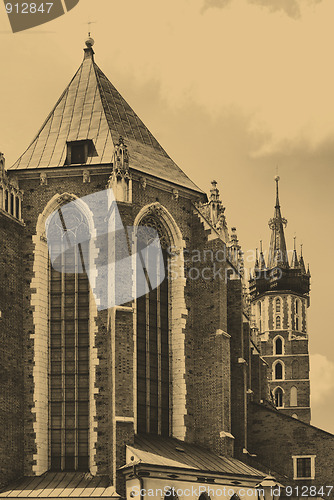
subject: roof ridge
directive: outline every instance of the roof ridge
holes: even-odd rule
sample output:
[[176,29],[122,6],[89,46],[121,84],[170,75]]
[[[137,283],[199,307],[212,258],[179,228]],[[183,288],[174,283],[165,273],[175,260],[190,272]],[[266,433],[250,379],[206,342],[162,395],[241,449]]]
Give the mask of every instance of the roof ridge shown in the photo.
[[83,61],[75,73],[71,80],[62,93],[55,104],[52,109],[47,116],[42,125],[29,144],[22,154],[19,157],[9,168],[14,170],[14,166],[18,163],[18,166],[22,158],[29,149],[39,137],[41,133],[51,117],[57,107],[62,100],[68,92],[71,85],[73,81],[79,72],[81,69],[82,71]]

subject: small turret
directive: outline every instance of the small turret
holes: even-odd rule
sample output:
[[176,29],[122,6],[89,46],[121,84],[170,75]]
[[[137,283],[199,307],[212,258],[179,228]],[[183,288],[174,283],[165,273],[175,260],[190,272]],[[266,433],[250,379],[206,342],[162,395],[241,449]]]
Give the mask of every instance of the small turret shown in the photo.
[[294,248],[291,262],[291,266],[289,266],[293,269],[299,269],[299,262],[297,253],[296,248],[296,237],[294,237]]

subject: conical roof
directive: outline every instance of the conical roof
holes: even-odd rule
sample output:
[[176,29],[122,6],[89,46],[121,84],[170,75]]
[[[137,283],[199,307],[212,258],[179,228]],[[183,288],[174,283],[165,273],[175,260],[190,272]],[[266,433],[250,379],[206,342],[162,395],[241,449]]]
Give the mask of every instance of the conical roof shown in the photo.
[[198,192],[202,192],[172,160],[140,119],[104,74],[94,61],[94,52],[90,44],[87,45],[83,62],[42,126],[33,141],[11,168],[13,170],[54,168],[65,166],[67,151],[66,142],[86,140],[92,141],[94,146],[94,154],[88,157],[85,165],[89,166],[111,163],[114,149],[114,145],[118,143],[121,135],[127,144],[130,157],[130,167],[141,172],[163,179]]
[[276,203],[275,207],[274,216],[269,222],[269,226],[272,231],[269,251],[268,264],[268,268],[271,269],[275,267],[289,267],[288,257],[286,248],[286,244],[284,232],[284,228],[288,222],[282,217],[281,212],[279,198],[279,190],[278,186],[279,178],[277,175],[275,179],[276,183]]

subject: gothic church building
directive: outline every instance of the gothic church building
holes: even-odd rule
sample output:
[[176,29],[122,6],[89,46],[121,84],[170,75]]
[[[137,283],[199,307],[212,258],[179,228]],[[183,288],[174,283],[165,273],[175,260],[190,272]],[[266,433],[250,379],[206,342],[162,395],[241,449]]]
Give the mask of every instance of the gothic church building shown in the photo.
[[[175,164],[94,61],[93,39],[87,38],[83,62],[28,148],[8,170],[2,154],[0,160],[0,273],[1,394],[0,497],[133,498],[212,500],[223,498],[258,498],[257,488],[272,485],[316,485],[318,497],[327,495],[318,490],[333,477],[333,435],[310,425],[310,404],[307,312],[310,276],[297,252],[288,260],[278,193],[272,227],[271,251],[267,263],[261,251],[247,290],[241,250],[234,227],[229,232],[216,181],[212,185],[209,197]],[[161,250],[157,271],[161,279],[153,286],[138,292],[138,267],[123,266],[121,271],[113,263],[121,260],[120,237],[113,240],[97,237],[97,215],[84,200],[109,189],[117,204],[107,203],[102,219],[110,230],[116,209],[122,229],[148,227],[158,236]],[[51,220],[60,245],[58,267],[50,259],[47,232]],[[143,246],[141,263],[146,277],[152,271]],[[122,295],[126,282],[137,288],[133,297]],[[131,237],[124,240],[130,256],[136,254]],[[65,250],[67,237],[78,244],[79,250]],[[120,291],[119,300],[109,301],[115,290]],[[64,220],[69,206],[74,207],[65,225]],[[96,290],[102,279],[106,286]]]

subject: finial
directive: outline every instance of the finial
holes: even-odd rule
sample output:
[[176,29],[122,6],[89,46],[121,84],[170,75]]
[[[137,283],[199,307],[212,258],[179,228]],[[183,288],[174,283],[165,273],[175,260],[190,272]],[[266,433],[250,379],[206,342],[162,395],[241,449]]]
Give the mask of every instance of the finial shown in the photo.
[[296,236],[294,236],[293,240],[294,238],[294,252],[296,249]]
[[303,244],[300,245],[301,250],[300,251],[301,257],[303,257]]
[[280,206],[279,201],[279,184],[280,178],[277,174],[275,177],[276,187],[276,207],[279,207]]
[[260,252],[263,253],[262,242],[262,240],[260,240]]
[[93,46],[95,42],[93,38],[91,38],[91,34],[92,33],[88,32],[88,38],[85,42],[85,43],[87,47],[88,48],[92,48],[92,46]]

